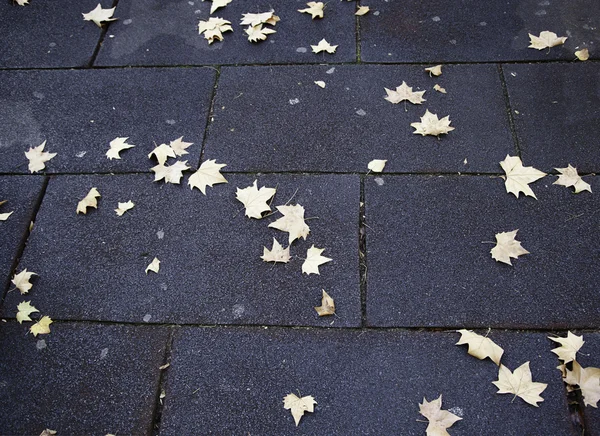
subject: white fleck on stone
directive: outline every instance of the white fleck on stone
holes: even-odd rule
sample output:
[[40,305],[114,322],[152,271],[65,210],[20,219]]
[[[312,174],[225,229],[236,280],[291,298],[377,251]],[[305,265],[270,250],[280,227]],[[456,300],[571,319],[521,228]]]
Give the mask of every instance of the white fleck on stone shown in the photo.
[[200,10],[195,10],[194,13],[196,14],[200,14],[203,12]]
[[379,178],[375,178],[374,180],[377,185],[380,186],[384,185],[384,181],[383,179],[378,177]]
[[172,119],[167,119],[165,122],[170,125],[172,125],[176,124],[176,121]]
[[164,291],[166,291],[168,289],[168,285],[165,283],[161,283],[160,285],[160,289]]
[[58,45],[54,42],[50,42],[49,45],[51,47],[55,47]]
[[457,44],[457,40],[453,39],[449,41],[451,44],[455,45]]
[[245,309],[243,305],[241,304],[235,304],[232,309],[232,313],[235,319],[237,319],[241,317],[245,311]]
[[468,163],[468,161],[466,157],[463,162],[464,165],[467,165]]
[[366,112],[362,109],[358,109],[356,112],[357,115],[361,116],[365,116],[366,114]]
[[479,23],[479,26],[483,26],[481,27],[487,26],[487,22],[483,21]]
[[159,229],[156,233],[157,238],[160,240],[162,240],[163,239],[165,234],[163,230],[161,229]]
[[147,323],[148,322],[151,320],[152,316],[150,314],[146,314],[143,318],[143,321]]
[[35,91],[34,93],[33,91],[33,96],[39,99],[43,99],[45,97],[43,93]]
[[535,12],[535,15],[538,16],[543,16],[547,14],[546,10],[539,10]]
[[512,75],[510,76],[516,77],[517,75],[517,73],[513,72],[509,73]]
[[294,105],[300,103],[300,100],[298,98],[294,98],[289,100],[289,104]]
[[459,417],[463,417],[464,415],[464,411],[462,408],[458,407],[454,407],[447,410]]
[[81,158],[85,156],[87,152],[88,151],[81,151],[77,153],[76,152],[76,157]]
[[437,22],[438,22],[442,19],[438,16],[434,16],[432,19],[432,21]]
[[128,25],[132,23],[132,19],[125,19],[123,22],[124,25]]
[[373,13],[374,16],[379,16],[380,15],[380,11],[376,11],[374,12]]
[[111,34],[110,33],[109,38],[114,38],[114,36],[115,35]]
[[296,52],[301,53],[305,53],[307,52],[307,48],[305,47],[298,47],[296,50]]
[[100,359],[105,359],[107,357],[109,350],[108,348],[105,348],[101,350]]
[[550,1],[546,0],[542,1],[537,4],[540,6],[548,6],[550,5]]
[[194,2],[192,1],[188,1],[188,4],[192,6],[194,5]]
[[335,67],[333,67],[329,69],[326,72],[326,74],[333,74],[335,71]]
[[38,350],[42,350],[48,347],[44,339],[41,339],[36,342],[36,349]]

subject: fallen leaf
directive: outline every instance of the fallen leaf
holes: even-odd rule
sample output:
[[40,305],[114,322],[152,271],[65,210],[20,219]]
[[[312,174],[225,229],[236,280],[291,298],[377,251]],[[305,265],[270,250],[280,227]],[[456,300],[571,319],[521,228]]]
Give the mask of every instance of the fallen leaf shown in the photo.
[[579,60],[584,61],[588,60],[589,58],[589,50],[586,48],[584,48],[584,49],[576,51],[575,54],[575,55]]
[[114,210],[118,216],[122,216],[125,212],[133,208],[136,205],[130,200],[127,202],[118,202],[118,208]]
[[387,95],[384,99],[394,104],[398,104],[402,101],[406,100],[414,104],[421,104],[426,100],[422,97],[425,91],[412,91],[412,87],[410,87],[403,81],[401,85],[396,87],[396,91],[385,88]]
[[323,81],[314,81],[315,84],[321,88],[325,88],[326,87],[326,83]]
[[314,2],[312,1],[307,3],[308,8],[303,9],[299,9],[298,12],[311,14],[312,18],[312,19],[319,18],[323,18],[324,14],[323,10],[324,6],[325,6],[323,2]]
[[212,0],[212,6],[211,4],[210,14],[214,13],[214,12],[220,8],[227,6],[228,4],[232,2],[232,0]]
[[257,180],[254,180],[253,185],[242,189],[237,188],[236,195],[237,199],[244,204],[245,210],[245,215],[249,217],[258,219],[262,218],[262,212],[272,211],[270,207],[266,202],[271,199],[276,192],[276,188],[269,188],[265,187],[257,188]]
[[14,275],[11,281],[20,292],[21,294],[25,294],[29,292],[29,290],[34,286],[29,282],[32,276],[37,274],[33,272],[29,272],[25,269],[19,273]]
[[206,21],[199,21],[198,28],[199,34],[204,34],[205,40],[206,38],[211,45],[215,40],[223,41],[223,37],[222,33],[229,31],[233,31],[233,28],[231,26],[231,22],[217,17],[211,17]]
[[596,408],[597,404],[600,399],[600,368],[590,367],[584,368],[576,361],[572,361],[573,370],[566,369],[566,373],[565,382],[573,386],[577,385],[580,389],[583,397],[585,406],[591,406]]
[[116,7],[111,8],[103,9],[100,2],[96,7],[96,8],[91,11],[87,13],[82,13],[84,21],[93,21],[98,27],[102,27],[102,23],[105,22],[117,20],[117,18],[112,18],[112,16],[116,8]]
[[58,153],[43,152],[46,142],[44,140],[43,143],[36,147],[32,147],[24,154],[29,161],[28,168],[31,173],[37,172],[43,170],[45,167],[45,163],[55,157]]
[[490,339],[468,330],[464,329],[456,331],[462,335],[456,345],[468,344],[468,354],[482,360],[488,358],[498,365],[500,365],[501,358],[503,354],[504,350]]
[[576,168],[568,164],[568,168],[556,168],[554,169],[561,173],[561,174],[557,180],[552,184],[555,184],[567,187],[574,187],[574,192],[579,193],[585,190],[591,192],[592,192],[591,187],[588,183],[582,180],[581,176],[578,175]]
[[527,185],[545,176],[545,173],[532,167],[524,167],[520,158],[516,156],[511,156],[507,155],[505,160],[501,161],[500,164],[506,175],[505,182],[505,186],[508,193],[513,193],[518,198],[521,191],[527,196],[531,196],[537,199],[531,188]]
[[296,426],[298,426],[301,418],[305,412],[314,412],[314,405],[317,403],[312,396],[305,396],[301,398],[297,397],[295,394],[291,393],[287,395],[283,398],[284,405],[284,409],[291,410],[292,415],[294,419]]
[[[0,221],[5,221],[15,212],[13,211],[5,213],[0,213]],[[0,201],[0,206],[7,202],[7,200],[2,200],[4,201]]]
[[27,4],[29,4],[29,0],[15,0],[15,1],[18,5],[23,6]]
[[224,176],[220,173],[220,169],[226,166],[226,164],[217,164],[215,160],[208,160],[203,162],[197,171],[193,174],[192,174],[188,180],[188,184],[193,191],[194,186],[201,191],[206,196],[206,185],[211,187],[215,184],[228,183]]
[[248,36],[248,40],[251,42],[263,41],[267,39],[267,35],[270,34],[276,33],[276,31],[272,29],[268,28],[263,28],[261,23],[260,25],[252,26],[248,27],[245,31]]
[[319,41],[318,45],[311,45],[312,50],[314,53],[318,53],[324,51],[328,52],[329,53],[333,53],[335,52],[338,45],[333,46],[328,43],[325,39],[321,39],[323,40]]
[[190,147],[193,143],[184,142],[183,140],[183,136],[171,141],[170,141],[169,145],[174,152],[177,156],[181,156],[185,154],[190,154],[185,150]]
[[155,257],[145,270],[146,275],[150,271],[157,273],[159,272],[160,266],[160,261],[159,259]]
[[387,160],[374,159],[368,163],[368,168],[370,171],[377,172],[382,172],[386,164]]
[[312,273],[320,275],[318,266],[333,260],[331,259],[320,255],[325,249],[316,248],[313,244],[307,251],[306,258],[302,265],[302,272],[308,275]]
[[436,65],[436,66],[425,68],[425,71],[429,72],[430,76],[440,76],[442,73],[442,65]]
[[187,161],[179,161],[169,166],[160,164],[151,168],[151,171],[155,172],[155,177],[154,181],[158,181],[162,179],[167,183],[179,184],[181,179],[183,176],[183,171],[189,170],[191,168],[187,165]]
[[527,48],[533,48],[539,50],[541,50],[563,44],[567,39],[567,37],[558,37],[556,33],[548,31],[542,31],[539,36],[539,37],[529,33],[530,40],[530,44]]
[[284,216],[269,224],[269,228],[274,228],[289,233],[288,243],[291,244],[295,240],[301,238],[307,239],[306,238],[310,232],[310,228],[305,222],[304,214],[305,210],[301,205],[297,204],[298,205],[289,205],[277,206],[277,210]]
[[419,413],[428,419],[429,423],[426,432],[427,436],[450,436],[446,429],[450,428],[455,422],[463,419],[446,410],[441,410],[442,402],[442,394],[438,398],[430,402],[428,402],[424,396],[423,403],[419,405]]
[[119,154],[121,150],[132,148],[136,146],[126,142],[129,137],[118,137],[114,139],[108,144],[110,145],[109,149],[106,153],[106,155],[109,160],[116,159],[121,159]]
[[29,317],[30,313],[39,312],[35,307],[30,304],[30,301],[25,301],[18,304],[17,309],[18,311],[16,315],[16,318],[19,323],[21,323],[24,321],[31,321],[33,320]]
[[49,429],[45,429],[40,435],[41,436],[52,436],[57,434],[57,431]]
[[170,365],[170,363],[167,363],[159,367],[159,370],[163,370],[167,369]]
[[96,187],[92,187],[88,193],[82,200],[78,202],[76,213],[78,214],[80,213],[87,214],[87,207],[97,208],[97,198],[100,198],[101,196]]
[[549,337],[547,338],[557,343],[561,344],[561,346],[550,350],[557,355],[559,359],[563,361],[564,364],[568,363],[576,359],[576,354],[581,347],[582,347],[584,343],[583,336],[578,336],[568,331],[566,338],[560,337]]
[[149,159],[154,155],[159,165],[164,165],[169,157],[176,157],[176,154],[172,147],[168,145],[163,143],[153,149],[148,155]]
[[250,13],[242,14],[242,21],[239,23],[242,25],[256,26],[260,24],[264,24],[275,25],[280,19],[278,16],[274,15],[274,10],[263,13]]
[[368,13],[370,10],[369,6],[360,6],[355,13],[356,16],[362,16]]
[[495,234],[496,240],[496,245],[490,251],[492,258],[499,262],[508,264],[512,266],[510,258],[518,258],[520,255],[531,254],[521,246],[521,242],[514,239],[519,229],[509,232],[503,232]]
[[511,393],[521,398],[528,403],[534,406],[539,407],[537,403],[545,400],[539,395],[546,389],[547,384],[532,381],[532,375],[530,370],[528,361],[519,367],[512,373],[508,368],[501,364],[499,370],[498,381],[492,382],[498,389],[498,394]]
[[447,93],[445,89],[446,88],[441,87],[439,84],[435,84],[433,88],[435,90],[441,93],[447,94],[445,93]]
[[446,134],[455,129],[454,127],[450,127],[449,115],[439,120],[437,115],[433,114],[426,110],[425,114],[421,118],[421,122],[417,122],[411,123],[411,126],[415,128],[414,134],[420,134],[423,136],[427,135],[438,136],[441,134]]
[[39,321],[30,327],[30,331],[34,336],[35,337],[39,334],[49,334],[50,332],[50,324],[53,322],[50,317],[46,316],[43,316]]
[[335,314],[335,304],[333,299],[322,289],[322,295],[321,306],[314,307],[319,316],[324,316],[331,315]]
[[271,250],[267,249],[267,247],[264,247],[263,254],[261,257],[265,262],[278,262],[285,263],[289,262],[290,258],[290,246],[284,249],[278,242],[274,237],[273,240],[273,245]]

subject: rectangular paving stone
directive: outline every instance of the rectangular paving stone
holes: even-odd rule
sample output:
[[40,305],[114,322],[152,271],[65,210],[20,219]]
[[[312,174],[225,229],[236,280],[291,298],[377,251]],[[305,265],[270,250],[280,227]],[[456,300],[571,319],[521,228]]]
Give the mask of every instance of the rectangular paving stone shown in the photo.
[[[54,323],[50,327],[52,333],[35,338],[26,332],[31,323],[18,324],[11,321],[0,326],[0,349],[11,351],[0,353],[0,385],[3,393],[0,397],[0,433],[8,435],[25,434],[38,435],[46,428],[56,430],[58,434],[85,434],[89,435],[122,434],[150,435],[155,401],[157,397],[160,373],[159,366],[163,365],[168,330],[160,327]],[[32,295],[32,303],[45,314],[52,315],[53,305],[37,304],[37,299]]]
[[[111,24],[96,61],[94,65],[193,65],[250,63],[254,64],[285,63],[350,62],[356,61],[355,3],[342,2],[327,3],[323,19],[311,20],[311,15],[300,13],[296,10],[308,7],[305,0],[280,0],[262,1],[238,0],[210,14],[211,3],[198,1],[120,0],[115,13],[121,20]],[[248,41],[244,26],[240,25],[243,13],[265,13],[272,10],[282,19],[272,28],[277,32],[268,36],[267,40],[255,44]],[[223,33],[224,41],[215,41],[211,44],[198,31],[198,21],[206,21],[210,17],[217,17],[230,21],[233,31]],[[316,45],[324,37],[331,45],[339,45],[334,53],[313,53],[310,45]]]
[[[199,159],[215,76],[215,72],[209,69],[128,69],[61,71],[0,71],[0,93],[3,103],[0,107],[0,146],[0,172],[28,173],[28,162],[24,155],[25,151],[47,141],[45,150],[58,154],[46,164],[45,172],[54,173],[77,172],[117,172],[148,171],[156,163],[147,156],[157,145],[183,136],[185,141],[194,143],[184,157],[192,165],[196,166]],[[121,152],[121,159],[109,160],[106,156],[110,142],[117,137],[129,137],[128,142],[137,147]]]
[[[509,332],[491,332],[490,337],[506,349],[502,362],[512,370],[529,360],[534,381],[549,384],[542,396],[545,400],[536,408],[511,395],[498,395],[492,381],[497,380],[498,367],[489,360],[480,361],[468,355],[466,346],[454,346],[460,336],[453,332],[314,330],[268,328],[190,328],[176,332],[170,368],[167,374],[165,405],[161,425],[161,436],[187,434],[275,434],[288,435],[300,433],[307,435],[384,434],[423,435],[427,426],[418,410],[424,396],[430,401],[442,394],[443,407],[462,417],[450,430],[452,435],[512,435],[535,434],[574,435],[569,418],[565,392],[550,342],[543,333]],[[314,413],[305,413],[297,429],[289,410],[283,408],[283,397],[290,393],[313,396],[317,403]]]
[[517,133],[524,161],[537,163],[536,168],[547,172],[566,167],[570,163],[581,172],[600,172],[600,147],[596,139],[600,134],[600,94],[596,85],[600,79],[600,66],[593,63],[571,64],[528,64],[503,66]]
[[0,201],[8,201],[0,206],[0,214],[13,212],[6,221],[0,221],[0,256],[0,270],[2,275],[0,295],[0,301],[11,279],[11,269],[17,257],[30,223],[33,218],[34,208],[43,187],[43,176],[1,176],[0,181]]
[[[437,0],[425,2],[414,0],[399,2],[384,0],[374,0],[369,3],[371,12],[360,18],[361,60],[368,62],[471,62],[534,60],[575,60],[574,51],[585,47],[589,48],[591,57],[597,58],[594,48],[600,41],[600,34],[597,30],[600,23],[600,3],[594,0],[581,0],[577,2],[549,2],[537,0],[510,0],[499,2],[464,2],[460,4],[447,0]],[[548,30],[568,38],[564,45],[542,50],[528,48],[530,42],[529,33],[536,35]]]
[[[84,21],[82,14],[89,12],[98,4],[98,0],[56,0],[49,2],[32,2],[22,7],[11,1],[3,1],[0,5],[0,32],[3,36],[0,42],[0,68],[43,68],[66,67],[82,67],[88,65],[100,39],[101,29],[92,22]],[[103,0],[104,8],[110,7],[110,2]]]
[[[367,238],[367,322],[372,326],[449,327],[513,327],[550,328],[593,327],[597,325],[600,300],[597,296],[596,281],[600,242],[597,230],[600,221],[598,196],[587,193],[576,195],[568,188],[552,184],[557,178],[549,175],[531,186],[539,201],[529,197],[517,198],[506,192],[502,179],[479,176],[382,176],[368,177],[365,183]],[[529,253],[512,261],[513,267],[493,260],[489,252],[495,245],[495,234],[517,230],[516,238]],[[586,178],[595,190],[596,178]]]
[[[186,323],[209,323],[360,326],[360,304],[358,246],[359,185],[358,176],[339,176],[227,175],[228,183],[209,188],[205,197],[197,190],[191,191],[187,185],[187,176],[182,186],[153,183],[150,174],[112,176],[60,176],[50,181],[34,230],[19,266],[37,272],[40,279],[30,294],[53,310],[54,318],[116,321]],[[280,214],[261,220],[245,218],[242,204],[235,197],[236,189],[250,186],[256,178],[259,185],[278,188],[272,207],[287,203],[303,205],[310,230],[307,240],[295,241],[291,248],[292,260],[285,265],[262,262],[263,246],[271,249],[274,236],[286,248],[288,234],[268,227]],[[302,273],[301,267],[308,250],[313,244],[334,261],[320,267],[320,275]],[[93,186],[102,194],[97,211],[90,208],[87,215],[75,215],[77,204]],[[337,316],[319,318],[313,307],[320,305],[323,288],[337,301]],[[5,316],[14,316],[13,309],[20,300],[16,294],[8,294],[3,311]],[[132,200],[136,206],[119,218],[114,211],[118,202]],[[155,256],[161,261],[159,274],[144,272]]]
[[[438,78],[429,77],[423,66],[322,66],[307,66],[222,68],[214,108],[213,121],[210,126],[206,146],[207,151],[227,159],[232,171],[367,171],[367,164],[373,159],[387,159],[386,172],[497,172],[499,161],[514,150],[498,68],[492,65],[452,66],[444,67],[444,75]],[[420,121],[426,109],[443,117],[448,115],[455,130],[441,137],[415,135],[411,123]],[[385,88],[394,89],[404,81],[415,90],[425,90],[425,103],[419,106],[408,103],[393,104],[385,100]],[[446,87],[447,95],[433,90],[434,83]],[[320,79],[327,84],[323,90],[313,83]]]

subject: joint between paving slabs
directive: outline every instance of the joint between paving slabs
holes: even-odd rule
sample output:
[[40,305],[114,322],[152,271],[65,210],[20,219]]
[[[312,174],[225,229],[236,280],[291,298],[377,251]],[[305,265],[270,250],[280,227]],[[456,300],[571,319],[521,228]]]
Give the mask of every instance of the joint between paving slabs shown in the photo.
[[585,430],[587,426],[585,418],[585,407],[580,389],[569,391],[567,383],[563,383],[567,399],[567,403],[572,426],[576,435],[583,435],[587,434]]
[[[356,48],[356,63],[360,64],[362,63],[361,58],[361,41],[360,16],[355,15],[355,20]],[[360,1],[361,0],[357,0],[356,3],[357,8],[356,9],[361,6]]]
[[[155,400],[150,431],[147,433],[155,436],[159,435],[163,410],[164,410],[164,401],[166,397],[166,392],[164,387],[167,372],[169,368],[168,367],[160,370],[159,381],[157,391],[155,395]],[[170,364],[173,340],[176,327],[170,327],[170,331],[165,345],[165,349],[161,366],[168,364]],[[165,395],[162,395],[164,391]]]
[[218,66],[214,69],[216,70],[216,75],[213,87],[211,92],[209,109],[205,123],[199,159],[197,163],[196,168],[198,168],[203,161],[206,143],[208,136],[208,131],[211,124],[214,111],[214,106],[221,72],[221,68],[222,67]]
[[510,103],[510,99],[506,82],[503,66],[502,64],[498,64],[498,70],[507,112],[508,120],[510,129],[513,139],[515,150],[517,156],[521,157],[521,149],[514,121],[512,107]]
[[[94,67],[95,61],[104,41],[106,34],[111,25],[111,21],[105,22],[103,26],[99,37],[98,42],[90,58],[90,59],[85,68],[90,68]],[[111,8],[116,8],[118,4],[119,0],[113,0]]]
[[367,257],[366,234],[365,211],[365,197],[364,190],[365,176],[361,174],[360,183],[359,217],[358,235],[359,239],[359,283],[361,306],[361,327],[365,328],[367,324],[367,303],[366,299],[367,287]]

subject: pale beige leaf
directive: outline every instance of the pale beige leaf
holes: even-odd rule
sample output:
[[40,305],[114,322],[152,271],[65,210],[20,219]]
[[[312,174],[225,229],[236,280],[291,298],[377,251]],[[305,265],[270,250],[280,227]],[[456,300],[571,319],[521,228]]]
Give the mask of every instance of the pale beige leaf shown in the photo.
[[592,193],[591,186],[586,182],[579,176],[576,168],[568,164],[568,168],[554,168],[561,174],[557,180],[552,184],[555,184],[567,187],[574,187],[574,192],[579,193],[585,190]]
[[493,259],[497,261],[511,265],[511,258],[517,258],[521,255],[529,254],[530,253],[521,246],[521,242],[514,240],[519,229],[509,232],[502,232],[495,235],[496,239],[496,246],[492,248],[490,252]]
[[304,214],[305,210],[301,205],[297,204],[298,205],[289,205],[277,206],[277,209],[283,216],[270,224],[268,226],[289,233],[288,243],[290,244],[295,240],[301,238],[307,239],[306,238],[310,232],[310,228],[305,222]]
[[597,409],[597,404],[600,399],[600,368],[590,367],[584,368],[576,361],[572,361],[573,369],[571,370],[566,369],[566,373],[565,382],[573,386],[577,385],[580,389],[583,397],[585,406],[591,406]]
[[447,93],[445,88],[441,87],[439,84],[435,84],[433,88],[435,90],[441,93],[445,94]]
[[214,13],[214,12],[220,8],[227,6],[228,4],[232,2],[232,0],[212,0],[212,6],[211,4],[210,14]]
[[39,321],[30,327],[30,331],[35,337],[39,334],[49,334],[50,332],[50,324],[53,322],[50,317],[46,316],[43,316]]
[[15,1],[18,5],[23,6],[27,4],[29,4],[29,0],[15,0]]
[[322,295],[321,306],[314,307],[319,316],[324,316],[331,315],[335,314],[335,303],[332,297],[331,297],[322,289]]
[[176,157],[176,154],[172,147],[168,145],[163,143],[153,149],[148,155],[149,159],[153,156],[155,157],[159,165],[164,165],[168,159],[168,157]]
[[537,199],[534,193],[528,185],[529,184],[545,176],[545,173],[532,167],[524,167],[520,158],[516,156],[511,156],[507,155],[505,160],[501,161],[500,164],[506,175],[505,182],[505,186],[508,193],[513,193],[518,198],[521,191],[527,196],[531,196]]
[[377,173],[382,172],[386,164],[387,160],[375,159],[368,163],[368,168],[370,171],[377,172]]
[[579,50],[575,52],[575,55],[579,60],[584,61],[585,61],[589,59],[589,50],[586,48],[581,49],[583,50]]
[[155,172],[155,177],[154,181],[158,181],[164,179],[166,184],[167,183],[179,184],[183,175],[183,171],[189,170],[191,168],[187,165],[187,161],[178,161],[172,165],[168,166],[160,164],[151,168],[151,171]]
[[181,156],[189,153],[185,150],[190,147],[194,143],[189,143],[182,140],[183,136],[171,141],[170,141],[169,145],[174,152],[177,156]]
[[408,101],[414,104],[421,104],[426,100],[422,97],[425,91],[412,91],[412,87],[410,87],[403,81],[401,85],[395,88],[397,90],[392,90],[385,88],[387,95],[384,99],[394,104],[398,104],[402,101]]
[[161,263],[159,259],[155,257],[145,270],[145,272],[147,275],[149,271],[151,271],[155,273],[158,273],[160,269],[160,263]]
[[5,221],[15,212],[13,211],[5,213],[0,213],[0,221]]
[[233,31],[233,28],[231,26],[231,22],[218,17],[211,17],[206,21],[199,21],[198,28],[199,34],[204,34],[204,38],[208,40],[209,44],[211,44],[216,40],[223,41],[223,33],[229,31]]
[[43,143],[36,147],[32,147],[24,154],[29,161],[28,168],[31,173],[37,172],[43,170],[45,167],[45,163],[55,157],[58,153],[43,152],[46,142],[44,140]]
[[306,258],[302,265],[302,272],[308,275],[313,274],[320,274],[318,266],[331,261],[333,259],[325,257],[320,255],[325,249],[316,248],[313,244],[307,251]]
[[323,10],[325,6],[323,2],[316,2],[312,1],[307,3],[308,8],[303,9],[299,9],[298,12],[311,14],[312,18],[312,19],[319,18],[323,18],[324,14]]
[[276,193],[276,189],[272,188],[262,187],[258,189],[257,184],[257,180],[254,180],[253,185],[242,189],[237,188],[236,195],[237,199],[245,205],[245,215],[249,217],[258,219],[262,218],[262,213],[272,210],[267,203]]
[[436,65],[436,66],[425,68],[425,71],[429,72],[430,76],[440,76],[442,73],[442,65]]
[[274,10],[263,13],[247,13],[242,15],[242,21],[239,23],[242,25],[256,26],[260,24],[264,24],[275,25],[280,19],[278,16],[274,15]]
[[273,245],[271,251],[267,247],[263,247],[263,255],[260,257],[266,262],[275,262],[288,263],[291,257],[290,254],[290,246],[284,249],[274,237],[273,240]]
[[323,39],[316,45],[311,45],[312,50],[314,53],[318,53],[324,51],[328,52],[329,53],[334,53],[338,45],[333,46],[330,44],[324,39]]
[[370,10],[369,6],[360,6],[355,13],[356,16],[362,16],[368,13]]
[[245,31],[248,36],[248,40],[251,42],[263,41],[267,39],[267,35],[270,34],[276,33],[276,31],[272,29],[268,28],[263,28],[261,23],[260,25],[248,27]]
[[56,430],[46,429],[38,436],[52,436],[57,434],[57,432]]
[[29,317],[30,313],[39,312],[35,307],[30,304],[30,301],[25,301],[18,304],[17,309],[18,311],[16,315],[16,318],[19,323],[21,323],[24,321],[31,321],[33,320]]
[[438,398],[430,402],[428,402],[424,396],[423,403],[419,405],[419,411],[429,422],[426,432],[427,436],[450,436],[446,429],[450,428],[455,422],[463,419],[446,410],[441,410],[442,402],[442,394]]
[[217,164],[215,160],[208,160],[203,162],[199,168],[188,180],[188,184],[193,191],[194,187],[200,190],[206,196],[206,186],[212,187],[214,184],[229,183],[220,172],[221,168],[225,167],[227,164]]
[[468,344],[468,354],[481,360],[488,358],[498,365],[500,365],[501,358],[503,354],[504,350],[490,339],[473,332],[474,331],[463,329],[456,331],[462,335],[456,345]]
[[556,33],[548,31],[542,31],[538,37],[532,34],[529,34],[530,40],[530,44],[527,48],[533,48],[539,50],[541,50],[563,44],[567,39],[567,37],[558,37]]
[[133,208],[136,205],[130,200],[126,202],[118,202],[118,208],[114,210],[118,216],[122,216],[125,212]]
[[122,150],[132,148],[136,146],[126,142],[129,137],[118,137],[114,139],[109,143],[109,149],[106,153],[106,155],[109,160],[116,159],[121,159],[120,154],[119,154]]
[[547,384],[532,381],[532,375],[530,370],[528,361],[519,367],[512,373],[508,368],[501,364],[499,370],[498,381],[492,382],[498,389],[498,394],[510,393],[521,398],[528,403],[537,407],[539,402],[545,401],[540,395],[546,388]]
[[326,87],[326,83],[323,81],[314,81],[315,84],[321,88],[325,88]]
[[37,274],[33,272],[29,272],[25,269],[19,273],[14,275],[11,281],[14,286],[19,290],[21,294],[25,294],[29,292],[29,290],[34,286],[29,282],[32,276]]
[[416,129],[413,133],[415,134],[438,136],[441,134],[446,134],[455,129],[454,127],[450,127],[449,115],[439,120],[437,114],[433,114],[426,110],[425,114],[421,118],[421,122],[417,122],[411,123],[411,126]]
[[559,359],[563,361],[564,364],[568,363],[576,359],[576,354],[581,347],[582,347],[584,343],[583,336],[578,336],[568,331],[567,338],[559,337],[547,337],[551,340],[562,345],[552,350],[551,351],[557,355]]
[[111,8],[103,9],[100,3],[91,11],[87,13],[82,13],[84,21],[93,21],[97,26],[102,27],[102,23],[105,22],[117,20],[117,18],[112,18],[112,16],[116,8],[116,7]]
[[317,403],[312,396],[305,396],[301,398],[292,393],[286,395],[283,400],[284,404],[284,409],[291,410],[292,415],[294,419],[296,426],[298,426],[301,419],[305,412],[314,412],[314,405]]
[[87,207],[97,208],[97,198],[100,198],[101,196],[97,189],[98,188],[93,187],[84,198],[80,201],[78,203],[76,211],[77,214],[82,213],[87,215]]

